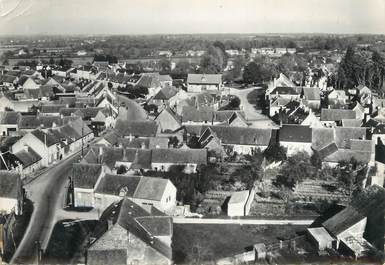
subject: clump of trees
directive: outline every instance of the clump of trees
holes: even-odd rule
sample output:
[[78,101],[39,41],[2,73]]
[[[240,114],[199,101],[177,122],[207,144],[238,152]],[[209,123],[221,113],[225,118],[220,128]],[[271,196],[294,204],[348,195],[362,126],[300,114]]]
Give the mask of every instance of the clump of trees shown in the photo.
[[359,85],[365,85],[380,92],[383,86],[384,82],[385,72],[385,58],[383,54],[376,50],[368,51],[370,50],[357,50],[353,47],[349,47],[346,51],[345,55],[340,64],[335,82],[336,87],[340,89],[350,89],[355,87]]
[[266,159],[270,162],[274,162],[285,161],[287,158],[287,149],[279,144],[280,143],[274,143],[270,145],[269,146],[264,152],[264,155]]
[[202,56],[199,67],[199,72],[203,73],[212,74],[216,74],[222,72],[227,63],[227,57],[224,46],[221,42],[217,41],[213,45],[209,46],[206,53]]
[[310,157],[306,152],[300,152],[292,156],[288,157],[284,164],[282,166],[278,176],[277,177],[275,183],[278,186],[284,186],[289,188],[293,188],[296,184],[302,181],[307,178],[314,178],[317,172],[316,168],[312,165]]

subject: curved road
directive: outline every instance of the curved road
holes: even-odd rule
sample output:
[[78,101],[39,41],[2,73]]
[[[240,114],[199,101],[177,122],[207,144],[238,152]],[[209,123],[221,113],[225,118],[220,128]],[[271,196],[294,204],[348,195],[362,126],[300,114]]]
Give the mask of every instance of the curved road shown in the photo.
[[65,188],[68,182],[68,178],[71,172],[72,164],[78,160],[80,156],[80,152],[66,159],[53,166],[53,167],[25,186],[28,195],[34,204],[34,210],[32,214],[30,222],[22,240],[15,253],[10,263],[12,264],[27,263],[32,263],[36,258],[36,243],[37,241],[41,242],[42,246],[47,246],[51,233],[56,222],[57,211],[63,207],[65,192]]
[[[29,263],[33,263],[36,259],[36,242],[39,241],[43,250],[47,247],[54,225],[64,216],[69,215],[62,210],[66,191],[66,186],[71,172],[72,164],[79,159],[81,152],[80,152],[54,165],[34,180],[25,186],[28,196],[34,204],[34,210],[32,214],[30,222],[21,242],[11,260],[10,264]],[[124,120],[132,120],[147,119],[147,114],[143,108],[136,102],[124,96],[118,95],[119,104],[124,102],[124,107],[120,107],[120,112],[118,118]]]
[[135,101],[130,99],[123,95],[117,95],[119,104],[119,112],[118,119],[123,120],[131,121],[132,120],[136,120],[147,119],[147,114],[145,110],[136,102]]

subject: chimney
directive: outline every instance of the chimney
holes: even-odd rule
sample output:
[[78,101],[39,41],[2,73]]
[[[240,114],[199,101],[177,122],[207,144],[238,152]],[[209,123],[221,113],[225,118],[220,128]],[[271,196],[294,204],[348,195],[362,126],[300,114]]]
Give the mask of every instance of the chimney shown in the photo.
[[134,137],[131,132],[129,135],[129,141],[132,142],[134,138]]
[[146,149],[146,147],[145,142],[142,142],[141,145],[141,149]]
[[24,145],[24,151],[27,152],[28,152],[29,148],[29,146],[28,145]]

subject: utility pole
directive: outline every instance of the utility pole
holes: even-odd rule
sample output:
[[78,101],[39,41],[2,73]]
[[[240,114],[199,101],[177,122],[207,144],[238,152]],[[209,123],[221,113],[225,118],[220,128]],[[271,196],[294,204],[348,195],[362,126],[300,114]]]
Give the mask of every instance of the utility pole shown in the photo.
[[81,152],[81,156],[83,157],[83,153],[84,143],[83,139],[84,133],[84,123],[82,120],[82,140],[81,138],[82,142],[82,147],[80,148],[82,148]]
[[37,264],[39,265],[41,260],[41,254],[40,241],[35,241],[37,256]]

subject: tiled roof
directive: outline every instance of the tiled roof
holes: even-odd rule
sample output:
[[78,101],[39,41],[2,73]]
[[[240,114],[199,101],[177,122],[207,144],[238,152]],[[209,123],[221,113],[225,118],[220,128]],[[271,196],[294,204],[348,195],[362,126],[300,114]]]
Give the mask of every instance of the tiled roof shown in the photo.
[[342,161],[350,161],[353,157],[357,162],[367,163],[369,162],[371,158],[372,152],[359,151],[347,149],[339,149],[339,150],[325,157],[323,160],[327,162],[338,163]]
[[27,149],[29,150],[22,150],[13,154],[19,159],[23,166],[23,168],[25,168],[41,160],[42,159],[33,149],[29,148]]
[[100,181],[95,189],[95,193],[107,194],[112,195],[118,196],[123,189],[126,193],[126,196],[131,197],[134,193],[136,189],[141,178],[137,176],[117,175],[105,174]]
[[351,128],[345,127],[336,127],[335,130],[335,142],[339,148],[350,148],[350,140],[355,139],[365,139],[366,135],[366,128],[358,127],[349,127]]
[[8,111],[6,112],[0,112],[0,124],[9,125],[14,124],[12,125],[17,125],[19,120],[21,116],[22,115],[18,112]]
[[157,94],[153,97],[153,99],[158,100],[167,100],[174,96],[177,92],[177,89],[173,87],[169,87],[168,86],[161,88]]
[[15,199],[18,198],[20,181],[20,175],[14,172],[12,172],[4,170],[0,170],[0,197],[7,198],[11,198]]
[[185,150],[177,149],[152,149],[152,163],[170,163],[183,164],[188,163],[203,164],[207,164],[207,149],[183,149]]
[[35,136],[37,138],[43,143],[45,143],[48,147],[60,142],[60,139],[56,139],[52,134],[48,134],[44,132],[41,130],[38,129],[31,132],[31,134]]
[[67,106],[64,104],[52,104],[50,105],[43,105],[41,106],[41,110],[39,110],[43,113],[59,113],[61,108],[65,108]]
[[318,87],[303,87],[303,93],[306,100],[320,100],[320,91]]
[[[272,129],[262,129],[242,127],[222,126],[211,126],[207,129],[215,136],[225,144],[248,145],[267,146],[270,142],[272,135]],[[203,142],[206,140],[205,133],[202,133],[203,138],[199,140]]]
[[322,149],[323,148],[334,142],[334,129],[332,128],[313,128],[312,131],[312,148],[316,150]]
[[141,199],[152,200],[156,200],[160,201],[162,198],[164,194],[167,184],[169,180],[160,178],[150,177],[142,177],[140,180],[138,185],[132,197]]
[[370,220],[372,216],[377,217],[382,214],[383,217],[383,210],[385,207],[385,193],[384,188],[377,185],[372,185],[363,190],[363,191],[352,197],[351,203],[344,209],[329,219],[325,221],[322,225],[330,232],[334,235],[337,235],[346,230],[355,224],[359,221],[366,217]]
[[148,120],[142,121],[136,120],[138,121],[127,121],[117,120],[115,128],[118,133],[123,136],[128,136],[131,134],[132,136],[145,137],[152,137],[156,135],[158,128],[157,122]]
[[356,112],[352,110],[342,109],[322,109],[321,112],[321,121],[340,121],[344,119],[355,119],[356,117]]
[[362,124],[362,120],[358,119],[343,119],[342,122],[342,126],[345,127],[360,127]]
[[222,75],[220,74],[188,74],[187,81],[187,83],[192,84],[220,84],[222,81]]
[[74,162],[72,172],[74,187],[77,188],[93,189],[99,177],[102,170],[102,166],[99,164],[76,163],[75,164]]
[[300,87],[290,87],[278,86],[272,91],[271,91],[270,95],[278,94],[281,95],[299,95],[301,94],[302,88]]
[[279,133],[279,141],[284,142],[298,142],[311,143],[312,141],[312,130],[313,129],[308,126],[296,125],[284,125],[280,128]]

